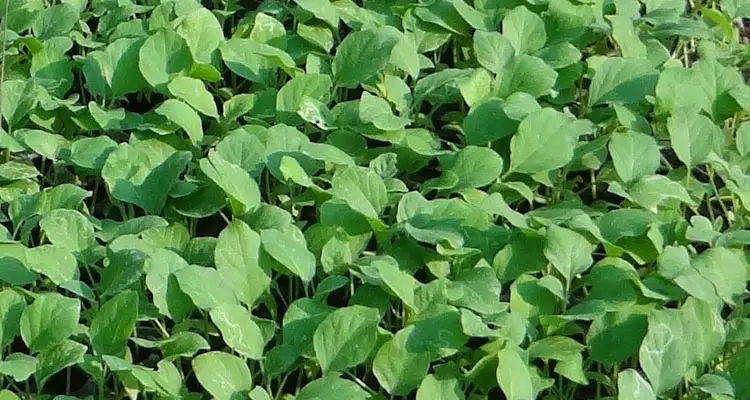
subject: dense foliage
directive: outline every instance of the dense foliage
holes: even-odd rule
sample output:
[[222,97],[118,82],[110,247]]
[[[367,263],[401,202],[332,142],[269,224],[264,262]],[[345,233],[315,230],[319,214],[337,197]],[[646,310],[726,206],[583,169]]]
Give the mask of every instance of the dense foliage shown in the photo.
[[750,297],[747,290],[750,223],[750,89],[742,75],[750,58],[742,17],[750,17],[749,1],[615,0],[363,0],[247,0],[0,0],[3,23],[0,150],[0,399],[90,399],[349,400],[415,398],[419,400],[544,399],[750,399]]

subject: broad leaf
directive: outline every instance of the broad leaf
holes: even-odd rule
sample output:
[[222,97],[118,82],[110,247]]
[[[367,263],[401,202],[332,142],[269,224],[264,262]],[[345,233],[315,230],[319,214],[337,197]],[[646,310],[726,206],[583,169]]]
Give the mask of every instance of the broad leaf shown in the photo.
[[355,305],[337,310],[326,317],[316,330],[313,341],[316,355],[323,371],[344,371],[365,361],[375,345],[377,338],[377,327],[380,320],[380,314],[375,309]]

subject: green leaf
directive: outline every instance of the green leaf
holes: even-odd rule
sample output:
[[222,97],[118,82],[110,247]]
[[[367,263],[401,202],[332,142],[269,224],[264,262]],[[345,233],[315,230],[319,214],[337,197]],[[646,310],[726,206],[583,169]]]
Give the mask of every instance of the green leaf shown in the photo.
[[529,114],[520,124],[517,132],[511,140],[511,157],[510,170],[512,171],[530,174],[546,171],[562,167],[573,159],[573,144],[575,139],[571,133],[573,121],[563,114],[549,108]]
[[154,88],[158,90],[164,91],[167,85],[172,79],[189,71],[193,64],[191,53],[186,41],[180,35],[173,31],[168,29],[162,29],[147,38],[139,50],[139,56],[138,63],[140,71],[147,82]]
[[479,64],[488,70],[496,74],[500,74],[515,55],[515,50],[513,44],[507,37],[497,32],[492,32],[476,31],[473,38],[473,48]]
[[61,135],[52,134],[39,130],[29,129],[16,130],[15,134],[26,146],[38,154],[55,161],[62,157],[64,151],[67,151],[70,147],[70,143],[66,138]]
[[612,57],[605,60],[598,67],[591,82],[588,104],[589,108],[599,104],[632,104],[642,101],[646,95],[653,93],[659,74],[644,60],[625,59]]
[[332,65],[334,81],[337,86],[352,87],[360,83],[367,82],[386,66],[391,56],[392,51],[400,40],[398,32],[394,32],[392,26],[355,32],[347,35],[338,47]]
[[264,341],[259,327],[253,320],[249,311],[240,305],[234,304],[222,304],[210,310],[211,319],[221,333],[222,338],[226,344],[236,352],[242,356],[257,360],[261,359],[263,356]]
[[4,360],[0,361],[0,375],[10,376],[14,380],[17,382],[23,382],[30,378],[38,368],[38,363],[37,359],[28,355],[21,353],[14,353],[7,356]]
[[43,217],[39,224],[47,237],[53,245],[61,247],[76,254],[85,251],[95,244],[94,233],[94,228],[90,221],[78,211],[63,209],[57,209],[50,212]]
[[422,381],[417,391],[416,400],[464,400],[465,396],[458,379],[454,376],[447,374],[438,374],[427,375]]
[[314,74],[304,74],[296,77],[285,84],[279,91],[276,97],[276,107],[277,121],[291,125],[301,125],[302,121],[297,114],[307,100],[312,99],[325,103],[330,101],[332,83],[330,75]]
[[216,17],[210,10],[203,8],[199,8],[184,17],[176,27],[176,32],[183,37],[189,49],[189,53],[196,62],[203,64],[211,64],[212,56],[214,52],[224,40],[224,36],[222,27]]
[[0,400],[20,400],[21,398],[14,394],[14,393],[4,389],[0,391]]
[[160,160],[149,157],[150,148],[121,143],[109,156],[102,170],[102,176],[106,183],[112,196],[119,200],[135,204],[143,208],[147,213],[158,214],[163,207],[171,190],[178,181],[180,175],[192,158],[191,153],[184,151],[176,152]]
[[289,225],[282,230],[272,229],[265,229],[261,231],[260,238],[264,249],[275,259],[304,281],[309,283],[315,275],[316,263],[314,254],[307,249],[307,244],[304,235],[299,228],[293,225]]
[[633,184],[629,191],[629,193],[634,202],[655,213],[658,211],[658,207],[664,200],[671,199],[676,199],[684,203],[693,205],[693,202],[685,187],[681,184],[662,175],[651,175],[642,178]]
[[20,332],[20,320],[23,312],[26,306],[26,302],[22,296],[16,292],[10,289],[5,289],[0,292],[0,324],[0,346],[4,347],[11,343]]
[[24,342],[34,353],[49,349],[63,342],[77,330],[80,313],[80,300],[65,297],[56,293],[45,293],[39,295],[32,304],[26,307],[21,317],[20,324],[20,332]]
[[121,38],[110,43],[104,50],[100,50],[89,53],[82,68],[83,73],[89,86],[98,85],[97,80],[102,80],[109,89],[113,97],[118,98],[145,88],[148,83],[144,78],[139,68],[138,57],[145,40],[141,38]]
[[204,134],[200,117],[193,108],[179,100],[173,99],[167,100],[154,110],[155,113],[163,116],[183,129],[188,135],[191,141],[196,147],[200,146]]
[[2,90],[0,94],[2,97],[2,114],[9,126],[13,127],[35,108],[38,102],[38,89],[33,80],[5,80],[0,86]]
[[42,351],[38,356],[39,365],[35,375],[42,386],[50,377],[64,369],[83,362],[84,356],[88,349],[86,346],[71,340],[67,340],[55,346]]
[[707,117],[700,114],[693,109],[680,108],[673,111],[671,116],[668,120],[667,126],[669,131],[672,147],[678,158],[689,168],[691,168],[706,161],[709,154],[713,149],[715,144],[723,138],[723,131],[718,127]]
[[327,316],[316,329],[313,340],[316,356],[324,372],[333,371],[344,371],[363,363],[375,346],[377,338],[377,329],[380,319],[380,314],[376,309],[355,305],[336,310]]
[[180,357],[190,358],[192,357],[201,350],[210,350],[210,344],[201,336],[192,332],[179,332],[162,341],[159,346],[164,356],[165,360],[170,361],[175,358]]
[[235,218],[220,234],[214,253],[216,267],[219,274],[232,289],[239,300],[251,307],[267,292],[271,284],[271,273],[259,261],[260,254],[261,236],[250,228],[245,222]]
[[581,344],[570,338],[562,336],[550,336],[531,343],[527,350],[530,358],[536,358],[560,360],[564,360],[578,356],[585,347]]
[[695,324],[693,320],[687,320],[681,310],[660,310],[651,312],[648,318],[648,331],[642,343],[639,354],[639,360],[641,367],[650,381],[655,393],[659,394],[669,391],[678,385],[692,362],[690,351],[692,344],[689,340],[690,327],[685,324]]
[[191,265],[180,269],[173,273],[177,280],[180,290],[186,294],[198,308],[205,310],[210,310],[223,304],[236,304],[237,302],[235,295],[231,290],[225,290],[220,276],[216,269]]
[[265,165],[266,161],[266,150],[264,145],[257,136],[242,130],[235,130],[227,136],[216,145],[216,151],[223,159],[244,169],[250,171],[251,176],[257,177]]
[[736,145],[738,150],[741,155],[747,155],[750,151],[750,123],[743,122],[738,126],[736,133]]
[[626,183],[633,181],[654,173],[659,167],[661,158],[658,146],[654,138],[645,134],[633,131],[621,131],[613,133],[609,142],[608,147],[610,153],[616,170],[621,179]]
[[612,28],[612,36],[619,47],[623,57],[628,58],[643,59],[647,59],[647,47],[639,38],[633,25],[633,21],[630,17],[622,15],[609,15],[607,16]]
[[246,363],[240,358],[227,353],[217,352],[211,352],[200,355],[192,360],[192,364],[196,377],[200,383],[206,390],[210,394],[217,400],[237,400],[246,398],[247,394],[253,387],[253,380],[249,369]]
[[219,48],[224,61],[231,71],[244,78],[255,82],[266,83],[270,83],[274,73],[277,68],[282,68],[290,75],[294,73],[295,69],[295,63],[288,53],[272,46],[249,39],[233,38],[221,43]]
[[61,246],[49,245],[44,245],[28,249],[26,253],[27,262],[30,269],[46,276],[56,285],[60,285],[71,280],[77,280],[79,275],[77,259],[70,252]]
[[15,243],[9,243],[5,244],[0,244],[0,249],[2,256],[0,259],[0,279],[13,285],[24,285],[33,282],[37,279],[37,275],[27,267],[26,252],[26,248],[19,244]]
[[645,314],[639,313],[635,310],[625,310],[616,312],[611,312],[595,319],[587,335],[587,341],[590,357],[595,360],[610,365],[619,364],[632,356],[636,355],[647,329],[647,319]]
[[323,24],[316,24],[308,22],[309,23],[301,23],[297,25],[297,34],[309,42],[319,47],[327,53],[330,52],[334,44],[334,37],[329,27]]
[[746,398],[750,392],[750,383],[743,379],[750,370],[750,350],[746,347],[741,349],[735,354],[731,358],[728,371],[735,384],[736,395],[735,398]]
[[534,54],[551,67],[558,70],[574,65],[581,59],[582,55],[579,49],[569,43],[560,43],[541,49]]
[[699,273],[713,284],[719,297],[729,304],[734,304],[736,297],[744,291],[742,288],[746,278],[747,262],[737,253],[731,250],[724,248],[712,248],[703,252],[692,261],[693,266]]
[[450,173],[454,175],[458,178],[458,182],[452,189],[456,191],[466,189],[482,187],[495,182],[502,172],[503,164],[502,158],[493,150],[485,147],[467,146],[451,156],[446,156],[440,157],[441,166],[444,173]]
[[520,353],[522,350],[512,345],[507,344],[497,355],[498,359],[498,364],[496,372],[497,380],[501,388],[507,399],[512,400],[531,399],[535,397],[532,379],[528,365]]
[[527,93],[535,97],[540,97],[548,94],[553,87],[558,78],[558,73],[542,59],[531,55],[522,54],[515,57],[508,63],[506,67],[498,77],[495,85],[494,92],[495,96],[505,98],[517,92],[522,92]]
[[424,7],[419,7],[415,8],[414,13],[420,20],[430,24],[433,24],[458,35],[468,35],[472,27],[466,21],[455,6],[453,1],[443,0],[429,3]]
[[213,150],[209,152],[208,158],[201,159],[199,163],[201,171],[207,176],[226,193],[229,199],[238,205],[232,207],[233,211],[238,215],[243,215],[256,208],[260,203],[260,192],[257,184],[253,178],[243,169],[225,160],[217,152]]
[[406,341],[414,327],[407,327],[399,332],[380,347],[375,356],[372,367],[373,372],[381,386],[393,395],[406,395],[419,385],[421,381],[427,374],[429,368],[430,358],[429,352],[409,352],[406,347]]
[[[170,93],[203,114],[218,119],[218,113],[216,105],[212,95],[205,87],[202,81],[193,78],[180,76],[175,78],[169,83],[168,88]],[[172,120],[184,128],[186,127],[174,120]],[[190,130],[197,131],[197,127]],[[168,115],[164,115],[169,119],[171,119]]]
[[286,49],[286,31],[283,24],[275,18],[259,11],[255,16],[253,28],[250,34],[250,38],[260,42],[268,44],[282,49]]
[[90,331],[92,348],[99,355],[113,355],[118,356],[122,354],[127,344],[128,340],[134,329],[138,312],[138,294],[133,291],[125,291],[117,295],[105,303],[96,314],[91,322]]
[[0,179],[7,180],[17,180],[37,177],[40,173],[34,166],[24,163],[13,161],[9,161],[0,165]]
[[390,106],[387,101],[376,96],[371,95],[367,92],[363,92],[359,105],[359,116],[362,121],[366,123],[371,123],[377,128],[386,131],[393,131],[401,129],[410,123],[408,118],[394,116]]
[[337,170],[333,177],[332,184],[332,191],[335,197],[339,198],[344,201],[354,210],[360,213],[369,219],[373,224],[373,221],[379,222],[379,214],[385,206],[387,201],[387,190],[381,177],[371,170],[359,167],[353,166]]
[[591,255],[594,247],[582,235],[572,230],[552,225],[547,228],[546,243],[544,250],[544,255],[552,264],[565,278],[569,287],[574,278],[588,269],[593,263],[593,259]]
[[32,26],[32,31],[36,39],[43,40],[58,36],[64,36],[74,28],[79,19],[80,9],[70,4],[60,4],[45,8],[38,14]]
[[147,255],[143,252],[136,249],[123,249],[114,252],[109,255],[109,265],[102,271],[100,284],[104,289],[105,295],[112,295],[125,289],[140,279],[144,271],[144,267]]
[[331,376],[327,376],[313,381],[304,386],[294,400],[315,400],[319,399],[342,400],[367,400],[373,397],[354,382],[337,377]]
[[432,352],[455,351],[459,349],[467,342],[468,338],[463,332],[460,314],[456,308],[451,306],[435,304],[420,312],[415,319],[413,325],[414,329],[410,333],[406,342],[406,350],[412,352],[421,352],[425,351]]
[[169,317],[176,321],[180,321],[193,307],[192,302],[188,296],[181,291],[176,277],[174,273],[179,270],[188,266],[188,263],[175,253],[169,250],[163,249],[157,249],[150,257],[147,262],[145,283],[152,295],[153,303],[160,313]]
[[524,6],[518,6],[507,13],[503,19],[503,34],[511,43],[518,54],[532,53],[542,48],[547,40],[547,37],[543,21],[540,16],[530,11]]
[[295,3],[301,8],[313,14],[317,18],[327,23],[331,28],[336,29],[338,28],[338,13],[336,9],[329,0],[295,0]]
[[618,391],[619,393],[618,400],[656,400],[656,396],[653,391],[650,384],[634,369],[628,369],[619,373],[617,383]]

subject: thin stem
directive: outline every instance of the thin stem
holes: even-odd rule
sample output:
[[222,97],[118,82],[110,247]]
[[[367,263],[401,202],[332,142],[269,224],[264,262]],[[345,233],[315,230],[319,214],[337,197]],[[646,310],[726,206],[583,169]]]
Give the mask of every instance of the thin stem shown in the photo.
[[[0,129],[2,125],[2,109],[3,103],[2,88],[2,84],[5,80],[5,63],[6,59],[7,37],[7,27],[9,11],[10,0],[6,0],[5,4],[5,8],[3,16],[3,22],[2,26],[3,30],[2,54],[0,57]],[[10,134],[11,127],[10,125],[10,121],[8,121],[8,134]]]

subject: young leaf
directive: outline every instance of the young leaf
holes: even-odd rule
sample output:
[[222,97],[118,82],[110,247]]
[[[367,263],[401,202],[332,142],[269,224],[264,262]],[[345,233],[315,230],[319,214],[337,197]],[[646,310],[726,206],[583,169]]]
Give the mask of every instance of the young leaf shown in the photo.
[[187,72],[192,66],[193,62],[189,47],[184,39],[177,33],[169,29],[162,29],[147,38],[139,50],[139,59],[138,63],[140,71],[147,82],[154,88],[158,90],[164,90],[171,79],[179,75]]
[[659,166],[661,158],[658,146],[654,138],[642,133],[631,131],[625,131],[623,132],[615,132],[610,139],[608,147],[610,153],[616,170],[621,179],[626,183],[630,182],[651,174],[655,172]]
[[372,398],[371,395],[354,382],[337,377],[331,376],[327,376],[313,381],[304,386],[295,399],[298,400],[314,400],[323,398],[333,400],[367,400]]
[[35,376],[42,386],[51,377],[55,374],[71,366],[82,363],[84,359],[84,355],[88,350],[87,346],[71,340],[66,340],[55,346],[42,351],[37,358],[39,362]]
[[554,86],[558,78],[558,73],[542,59],[531,55],[522,54],[515,57],[509,62],[503,72],[498,76],[494,91],[494,95],[501,98],[505,98],[515,93],[520,92],[527,93],[536,98],[543,96],[549,93]]
[[542,48],[547,40],[547,36],[542,18],[537,14],[530,11],[524,6],[518,6],[507,13],[503,19],[503,34],[513,46],[518,54],[525,54],[532,53]]
[[473,38],[473,48],[479,64],[488,70],[496,74],[500,74],[515,55],[515,50],[512,42],[505,36],[497,32],[492,32],[476,31]]
[[37,359],[28,355],[21,353],[14,353],[7,356],[4,360],[0,361],[0,375],[10,376],[15,382],[23,382],[30,378],[38,368],[38,363]]
[[305,282],[310,282],[315,275],[316,264],[314,255],[308,250],[305,238],[302,232],[295,225],[289,225],[282,230],[272,229],[265,229],[261,231],[260,238],[264,249],[274,258]]
[[37,39],[43,40],[59,36],[64,36],[73,29],[78,21],[81,10],[72,4],[63,3],[43,9],[36,18],[32,26],[32,31]]
[[170,93],[203,114],[218,119],[218,113],[215,101],[212,95],[205,87],[202,81],[188,77],[178,77],[169,82],[168,89]]
[[253,306],[269,288],[271,283],[271,274],[259,260],[261,236],[250,228],[246,223],[236,218],[220,233],[214,253],[215,264],[220,276],[224,278],[226,283],[232,288],[237,298],[249,307]]
[[168,120],[185,130],[194,146],[199,147],[204,135],[200,117],[193,108],[179,100],[171,99],[167,100],[154,110],[155,113],[163,116]]
[[96,314],[91,322],[90,331],[92,348],[99,355],[113,355],[118,356],[122,354],[127,344],[128,340],[134,329],[138,312],[138,294],[133,291],[124,291],[114,297],[104,304]]
[[355,305],[336,310],[327,316],[325,320],[317,327],[313,340],[316,356],[323,371],[345,371],[360,364],[365,361],[375,345],[377,338],[377,327],[380,320],[380,314],[376,309]]
[[347,35],[338,47],[332,65],[334,81],[337,86],[351,87],[371,79],[386,66],[396,45],[400,39],[399,35],[390,27],[384,27],[355,32]]
[[0,322],[0,346],[4,347],[14,340],[20,330],[20,320],[23,312],[26,306],[24,299],[21,295],[10,289],[5,289],[0,292]]
[[213,52],[218,48],[220,43],[224,41],[224,36],[222,27],[214,14],[209,10],[201,7],[185,16],[176,27],[176,32],[183,37],[189,49],[190,53],[195,61],[202,64],[211,64]]
[[148,289],[152,292],[153,303],[160,312],[176,321],[180,321],[193,307],[192,302],[188,296],[180,290],[176,277],[174,273],[179,270],[188,266],[187,262],[174,252],[164,249],[157,249],[150,257],[147,262],[146,272],[147,271],[145,282]]
[[199,163],[201,171],[207,176],[226,193],[230,200],[235,202],[238,205],[231,207],[236,214],[243,215],[256,208],[260,203],[260,192],[257,184],[253,178],[243,169],[223,159],[215,150],[209,152],[208,158],[201,159]]
[[192,360],[192,364],[195,375],[199,382],[211,396],[218,400],[233,400],[244,397],[253,387],[253,380],[249,369],[246,363],[238,357],[225,353],[215,351],[200,355]]
[[35,108],[38,102],[38,90],[33,80],[5,80],[0,86],[2,90],[0,94],[2,97],[2,115],[10,127],[13,127]]
[[583,236],[576,232],[568,229],[552,225],[547,228],[546,243],[544,250],[545,256],[552,264],[566,279],[569,287],[575,277],[589,268],[594,263],[591,254],[593,247]]
[[35,353],[49,349],[61,343],[74,333],[78,326],[81,305],[79,300],[65,297],[56,293],[43,293],[36,298],[33,303],[24,309],[20,322],[20,332],[25,344]]
[[190,265],[174,272],[174,276],[176,277],[180,290],[186,294],[198,308],[205,310],[210,310],[223,304],[236,304],[237,301],[233,291],[224,290],[221,277],[215,269],[207,267],[202,267],[194,265]]
[[[127,144],[120,144],[107,160],[102,171],[102,175],[113,197],[119,200],[135,204],[143,208],[147,213],[158,214],[162,209],[172,188],[177,183],[179,176],[192,158],[191,153],[185,151],[175,152],[161,162],[148,169],[148,164],[138,164],[139,158],[148,156],[147,152]],[[137,174],[127,173],[134,169],[139,170]]]
[[606,103],[615,104],[630,104],[639,102],[647,95],[653,93],[659,74],[644,60],[637,60],[611,57],[605,60],[597,69],[592,80],[589,94],[588,107]]
[[61,246],[49,245],[44,245],[28,249],[26,253],[28,265],[30,269],[46,276],[57,286],[69,281],[78,279],[78,264],[76,258],[68,251]]
[[264,342],[261,332],[256,323],[252,320],[250,312],[242,306],[235,304],[221,304],[210,311],[211,319],[221,333],[222,338],[227,345],[242,356],[257,360],[262,358],[263,354]]
[[535,397],[532,379],[527,362],[523,358],[520,353],[522,350],[514,346],[508,344],[503,349],[498,352],[498,364],[496,372],[497,380],[501,388],[507,399],[514,400],[531,399]]
[[456,191],[466,189],[482,187],[492,183],[500,176],[503,166],[503,160],[496,152],[489,148],[472,146],[467,146],[451,156],[444,156],[440,158],[441,165],[444,173],[448,172],[454,175],[458,178],[458,182],[452,189]]
[[667,126],[669,131],[672,147],[678,158],[689,168],[704,162],[714,147],[715,142],[722,139],[723,132],[707,117],[700,114],[693,109],[680,108],[673,111],[671,116],[668,120]]
[[421,381],[427,374],[430,361],[430,352],[409,352],[406,347],[406,341],[413,327],[407,327],[399,332],[380,347],[373,361],[373,372],[380,384],[392,395],[406,395],[419,385]]
[[511,156],[510,171],[532,174],[562,167],[568,163],[573,157],[573,139],[567,130],[572,121],[566,116],[550,108],[546,108],[530,114],[520,123],[517,132],[511,141]]

